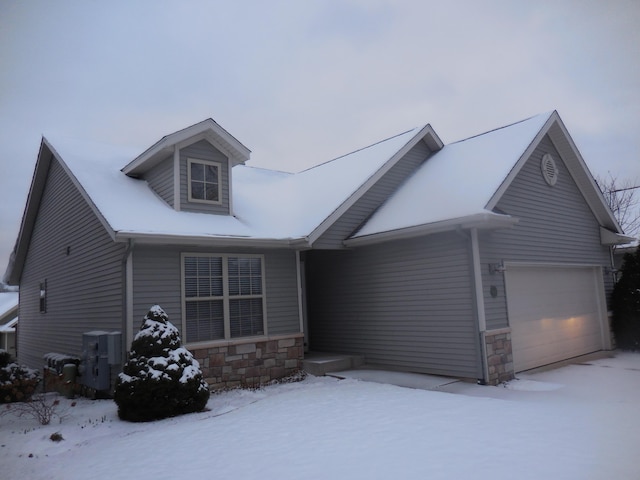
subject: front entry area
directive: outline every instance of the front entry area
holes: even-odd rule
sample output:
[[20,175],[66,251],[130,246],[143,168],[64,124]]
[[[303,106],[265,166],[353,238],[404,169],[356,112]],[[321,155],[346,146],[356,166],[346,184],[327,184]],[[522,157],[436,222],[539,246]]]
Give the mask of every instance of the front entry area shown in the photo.
[[514,366],[515,372],[527,370],[607,348],[610,348],[610,343],[601,270],[595,267],[559,266],[519,266],[509,265],[505,272],[507,295],[507,303],[511,332]]

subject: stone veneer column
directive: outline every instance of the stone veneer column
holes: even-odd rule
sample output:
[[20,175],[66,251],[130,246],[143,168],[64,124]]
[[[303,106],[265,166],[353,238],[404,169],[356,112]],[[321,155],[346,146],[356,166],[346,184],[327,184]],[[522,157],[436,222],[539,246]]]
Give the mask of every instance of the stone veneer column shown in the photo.
[[244,386],[255,387],[292,374],[301,369],[303,357],[303,334],[293,334],[293,335],[269,337],[263,340],[232,341],[212,347],[190,349],[199,363],[205,379],[211,388],[216,389]]
[[485,350],[488,369],[487,385],[497,385],[515,378],[511,339],[511,328],[502,328],[504,329],[491,330],[484,333]]

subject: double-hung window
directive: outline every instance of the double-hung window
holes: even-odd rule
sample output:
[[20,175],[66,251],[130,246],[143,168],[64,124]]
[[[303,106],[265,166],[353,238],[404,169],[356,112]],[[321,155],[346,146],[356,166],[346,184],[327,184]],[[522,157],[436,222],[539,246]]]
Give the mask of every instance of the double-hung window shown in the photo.
[[209,254],[183,254],[183,283],[184,313],[183,332],[186,342],[198,342],[265,335],[265,309],[263,257],[255,255]]
[[188,201],[221,204],[220,191],[220,179],[221,165],[216,162],[202,160],[198,160],[189,158],[187,162],[188,172]]

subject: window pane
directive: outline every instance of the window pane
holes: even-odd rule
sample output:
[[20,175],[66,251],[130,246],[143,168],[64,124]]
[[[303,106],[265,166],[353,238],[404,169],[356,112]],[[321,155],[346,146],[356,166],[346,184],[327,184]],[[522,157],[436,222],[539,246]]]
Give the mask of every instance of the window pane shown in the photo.
[[251,263],[251,271],[252,275],[261,275],[262,271],[261,267],[262,263],[260,258],[252,258],[250,259]]
[[261,295],[262,293],[262,284],[261,277],[257,276],[251,278],[251,294],[254,295]]
[[198,280],[198,297],[207,297],[211,296],[210,281],[209,277],[199,277]]
[[204,171],[204,165],[199,163],[191,163],[191,172],[190,170],[191,175],[191,179],[194,180],[204,181],[205,180]]
[[251,273],[250,266],[251,259],[247,258],[239,258],[238,260],[239,270],[239,274],[242,275],[248,275]]
[[206,195],[205,199],[207,200],[214,201],[218,201],[218,185],[216,184],[207,184],[209,183],[205,184],[205,191],[206,189],[205,195]]
[[250,295],[251,293],[251,281],[249,276],[243,276],[239,278],[240,294],[243,295]]
[[264,334],[263,321],[262,298],[254,299],[233,299],[229,301],[230,313],[230,317],[231,337],[238,337],[260,335]]
[[240,295],[239,280],[237,276],[235,277],[229,276],[229,295]]
[[238,275],[238,258],[236,257],[229,257],[228,260],[228,271],[229,275],[233,275],[234,276]]
[[184,280],[185,292],[185,297],[202,297],[223,296],[222,273],[222,257],[213,257],[199,256],[197,257],[185,257],[184,261],[185,267],[185,276]]
[[211,280],[211,295],[214,296],[222,296],[223,294],[223,283],[222,276],[218,276],[220,277],[212,277]]
[[197,258],[195,257],[185,257],[184,261],[185,269],[185,275],[190,276],[195,276],[197,273]]
[[187,277],[186,279],[185,277],[185,295],[188,297],[194,297],[198,296],[197,282],[197,278],[191,278]]
[[209,257],[210,267],[211,274],[217,276],[222,276],[222,257]]
[[228,259],[229,285],[229,295],[262,295],[262,271],[261,258],[257,257],[231,257]]
[[211,183],[216,184],[218,183],[218,167],[214,165],[205,165],[205,174],[204,178],[207,183]]
[[223,300],[209,300],[207,301],[190,301],[186,302],[186,341],[191,342],[195,342],[220,339],[224,339],[224,325],[223,304]]
[[191,197],[194,199],[204,199],[204,183],[198,182],[192,182],[191,185]]
[[199,277],[209,277],[211,272],[210,267],[210,258],[208,257],[197,257],[197,273]]

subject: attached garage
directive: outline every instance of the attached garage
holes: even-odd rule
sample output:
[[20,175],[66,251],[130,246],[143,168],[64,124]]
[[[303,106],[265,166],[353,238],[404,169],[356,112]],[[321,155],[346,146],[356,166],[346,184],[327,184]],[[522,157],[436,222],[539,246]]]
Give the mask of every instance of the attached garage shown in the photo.
[[506,269],[507,304],[511,333],[514,367],[515,372],[522,371],[611,347],[610,345],[601,269],[596,267],[568,266],[564,265],[550,266],[527,266],[509,265]]

